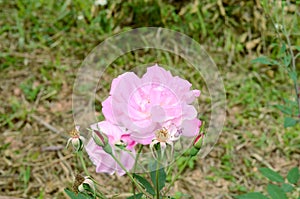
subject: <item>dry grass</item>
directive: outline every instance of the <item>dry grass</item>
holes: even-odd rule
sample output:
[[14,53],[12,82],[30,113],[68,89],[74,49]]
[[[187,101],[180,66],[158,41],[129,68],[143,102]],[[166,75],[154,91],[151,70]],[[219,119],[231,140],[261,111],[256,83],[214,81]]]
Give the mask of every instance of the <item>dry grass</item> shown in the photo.
[[[0,199],[35,198],[67,198],[63,190],[67,187],[71,187],[76,173],[83,170],[71,149],[65,149],[68,132],[73,126],[71,95],[77,69],[83,59],[95,45],[109,35],[124,30],[126,26],[133,27],[157,25],[181,31],[200,41],[219,66],[226,87],[228,101],[227,120],[222,135],[212,152],[204,159],[198,159],[195,168],[186,170],[182,177],[172,188],[172,192],[180,191],[191,195],[195,198],[208,198],[225,199],[248,190],[262,191],[266,181],[258,174],[258,167],[263,166],[273,168],[285,175],[290,168],[300,164],[300,150],[299,127],[292,129],[282,129],[282,116],[272,105],[282,103],[283,97],[291,98],[293,88],[284,71],[279,68],[268,66],[258,66],[250,64],[250,60],[261,54],[274,56],[273,47],[269,45],[276,40],[273,30],[258,1],[253,2],[245,1],[238,2],[228,0],[224,1],[206,1],[200,6],[202,10],[198,11],[194,8],[202,1],[164,1],[160,8],[160,20],[152,16],[154,22],[139,20],[142,14],[137,10],[143,6],[147,8],[152,6],[155,12],[155,5],[133,1],[128,3],[110,2],[107,8],[105,27],[100,32],[96,32],[97,26],[85,21],[67,23],[70,12],[66,12],[65,21],[55,19],[60,13],[55,8],[60,8],[61,4],[39,10],[38,3],[32,3],[32,13],[27,13],[16,3],[0,4],[3,8],[0,18],[0,70],[1,74],[0,85],[1,96],[0,123],[1,136],[0,141]],[[101,190],[106,194],[112,196],[117,193],[129,193],[131,187],[127,178],[94,173],[95,168],[89,163],[88,169],[101,186]],[[139,60],[142,64],[145,59],[134,60],[134,56],[118,60],[114,67],[125,66],[119,72],[133,65]],[[99,99],[104,99],[107,94],[109,83],[115,76],[109,72],[106,81],[107,86],[99,94]],[[298,11],[294,4],[287,8],[288,18]],[[300,40],[296,36],[299,32],[293,30],[292,40],[299,46]],[[204,113],[209,113],[209,106],[202,105]],[[199,12],[205,24],[199,25]],[[173,19],[169,4],[175,9]],[[49,13],[44,16],[41,11],[45,11],[50,8]],[[183,22],[174,22],[177,15]],[[92,15],[102,14],[99,10]],[[144,14],[149,17],[152,11]],[[25,39],[24,45],[19,39]],[[75,6],[76,11],[82,9]],[[110,22],[115,25],[110,27]]]

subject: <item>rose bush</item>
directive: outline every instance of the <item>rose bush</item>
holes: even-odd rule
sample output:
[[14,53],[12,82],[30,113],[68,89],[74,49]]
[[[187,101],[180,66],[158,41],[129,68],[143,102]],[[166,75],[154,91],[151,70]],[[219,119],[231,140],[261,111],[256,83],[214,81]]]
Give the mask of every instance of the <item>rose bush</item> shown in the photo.
[[[197,112],[195,108],[192,104],[200,94],[200,90],[191,90],[191,83],[174,75],[157,65],[154,66],[147,68],[147,72],[140,78],[134,72],[127,72],[114,79],[111,86],[110,95],[102,104],[102,111],[105,117],[105,121],[100,122],[91,126],[92,130],[96,131],[102,139],[96,138],[101,144],[95,142],[95,138],[90,140],[86,146],[86,150],[91,160],[96,166],[96,172],[103,172],[111,174],[116,173],[123,176],[125,172],[107,152],[103,149],[103,138],[99,133],[103,133],[108,137],[108,141],[112,148],[112,152],[129,171],[134,165],[135,152],[134,147],[137,144],[149,145],[152,151],[154,145],[160,144],[163,153],[167,146],[170,145],[173,151],[173,142],[177,141],[182,136],[190,137],[198,135],[201,122],[197,117]],[[124,150],[120,150],[117,146],[121,144]]]

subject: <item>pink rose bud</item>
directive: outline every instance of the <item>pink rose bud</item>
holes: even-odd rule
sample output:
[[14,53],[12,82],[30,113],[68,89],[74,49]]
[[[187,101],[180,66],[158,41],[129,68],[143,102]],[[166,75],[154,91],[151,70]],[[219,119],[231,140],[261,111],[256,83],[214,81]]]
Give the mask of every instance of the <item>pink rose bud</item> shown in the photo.
[[201,149],[203,142],[204,135],[205,134],[201,133],[195,138],[193,145],[196,149]]
[[201,133],[195,138],[193,145],[193,146],[190,151],[190,155],[192,156],[196,156],[199,152],[201,148],[203,141],[204,135],[205,134]]
[[108,143],[108,139],[106,135],[102,132],[101,131],[93,130],[92,132],[92,136],[94,140],[97,145],[103,147]]
[[93,130],[92,135],[93,138],[95,142],[98,146],[102,147],[105,152],[109,154],[113,153],[112,152],[112,149],[110,145],[109,146],[109,141],[107,135],[105,134],[100,130],[101,131],[95,130]]

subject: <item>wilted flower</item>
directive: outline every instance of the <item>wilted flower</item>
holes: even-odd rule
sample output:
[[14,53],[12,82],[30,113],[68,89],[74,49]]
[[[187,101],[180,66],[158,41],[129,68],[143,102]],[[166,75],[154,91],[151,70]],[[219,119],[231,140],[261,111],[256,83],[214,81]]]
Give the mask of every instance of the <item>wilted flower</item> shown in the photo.
[[[85,176],[83,182],[78,186],[78,190],[81,192],[89,191],[93,193],[95,192],[95,186],[93,181],[89,176]],[[87,188],[84,187],[87,186]]]
[[[109,97],[102,103],[103,107],[102,110],[106,120],[116,125],[124,127],[130,131],[130,137],[135,141],[142,144],[150,144],[154,138],[157,140],[156,134],[157,130],[162,129],[170,124],[174,126],[175,129],[180,129],[182,136],[193,136],[197,135],[201,123],[199,119],[197,119],[197,112],[192,103],[200,94],[200,90],[190,90],[191,84],[187,81],[176,76],[172,76],[170,72],[156,65],[148,68],[146,72],[141,79],[132,72],[124,73],[113,80]],[[163,143],[170,144],[172,135],[170,130],[168,128],[169,136],[165,142],[160,142]]]
[[75,129],[74,129],[70,132],[71,138],[70,137],[67,143],[66,147],[66,149],[71,142],[72,144],[72,145],[75,151],[77,152],[82,150],[84,145],[83,144],[85,140],[86,139],[82,136],[80,136],[79,130],[79,126],[76,126]]
[[[102,172],[112,174],[116,172],[121,176],[125,174],[125,172],[116,162],[111,156],[110,154],[106,152],[104,148],[108,144],[112,151],[111,151],[120,161],[124,165],[127,170],[129,170],[133,167],[135,159],[135,154],[134,147],[136,143],[130,139],[129,133],[123,128],[117,127],[119,126],[114,125],[107,121],[103,121],[98,123],[91,126],[91,129],[95,132],[99,132],[99,135],[95,134],[93,136],[103,136],[108,138],[108,143],[101,139],[104,137],[100,137],[99,143],[104,143],[103,146],[96,144],[95,139],[90,139],[88,143],[85,147],[88,154],[90,158],[96,167],[96,172]],[[122,143],[124,147],[124,150],[122,150],[117,147]]]

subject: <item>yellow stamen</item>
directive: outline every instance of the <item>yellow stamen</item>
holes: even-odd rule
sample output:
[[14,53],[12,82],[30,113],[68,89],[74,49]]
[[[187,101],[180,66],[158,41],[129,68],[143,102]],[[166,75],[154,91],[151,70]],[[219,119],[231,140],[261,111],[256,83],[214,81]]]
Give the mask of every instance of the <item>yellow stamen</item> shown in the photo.
[[164,127],[161,129],[160,129],[155,132],[156,138],[159,142],[165,142],[169,139],[169,135],[168,130]]

